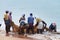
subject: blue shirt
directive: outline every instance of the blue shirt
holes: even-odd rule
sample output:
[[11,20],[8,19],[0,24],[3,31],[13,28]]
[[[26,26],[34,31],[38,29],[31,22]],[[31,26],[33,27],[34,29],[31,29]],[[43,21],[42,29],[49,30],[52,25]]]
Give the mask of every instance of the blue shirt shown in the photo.
[[34,23],[34,19],[31,15],[29,18],[28,16],[28,24],[32,23],[33,25]]

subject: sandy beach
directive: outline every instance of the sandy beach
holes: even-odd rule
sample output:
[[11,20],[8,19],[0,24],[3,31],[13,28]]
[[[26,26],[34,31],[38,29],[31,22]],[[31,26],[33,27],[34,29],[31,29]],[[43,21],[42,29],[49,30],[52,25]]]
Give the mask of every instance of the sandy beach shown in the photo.
[[0,40],[60,40],[60,34],[54,34],[46,32],[43,33],[45,34],[35,34],[27,35],[27,37],[21,37],[20,35],[20,37],[16,35],[14,36],[12,36],[13,32],[12,35],[10,32],[10,36],[5,36],[5,31],[0,31]]
[[16,35],[13,33],[8,33],[11,35],[7,36],[5,35],[5,31],[0,31],[0,40],[38,40],[30,37],[25,37],[21,35],[19,37],[16,33]]

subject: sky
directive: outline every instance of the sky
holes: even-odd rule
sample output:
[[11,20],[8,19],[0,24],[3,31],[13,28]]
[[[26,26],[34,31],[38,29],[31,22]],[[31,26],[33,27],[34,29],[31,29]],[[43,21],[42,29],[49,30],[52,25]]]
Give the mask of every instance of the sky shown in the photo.
[[15,24],[19,25],[19,19],[24,13],[26,16],[26,20],[27,22],[27,17],[28,19],[30,13],[33,13],[33,17],[37,17],[42,19],[43,20],[47,23],[47,27],[48,26],[53,22],[55,22],[57,24],[57,28],[60,29],[60,22],[59,24],[60,20],[59,17],[60,19],[60,0],[0,0],[0,22],[2,25],[0,28],[1,29],[5,29],[4,26],[5,28],[3,19],[5,11],[8,10],[11,12],[12,12],[12,16],[13,20],[15,23]]

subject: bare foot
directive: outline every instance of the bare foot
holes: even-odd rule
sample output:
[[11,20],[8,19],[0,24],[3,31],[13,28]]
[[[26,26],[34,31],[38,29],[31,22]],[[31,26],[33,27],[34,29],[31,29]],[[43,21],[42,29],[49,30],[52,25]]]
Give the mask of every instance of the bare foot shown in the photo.
[[9,33],[6,33],[6,36],[9,36]]
[[27,34],[24,34],[24,37],[27,37]]

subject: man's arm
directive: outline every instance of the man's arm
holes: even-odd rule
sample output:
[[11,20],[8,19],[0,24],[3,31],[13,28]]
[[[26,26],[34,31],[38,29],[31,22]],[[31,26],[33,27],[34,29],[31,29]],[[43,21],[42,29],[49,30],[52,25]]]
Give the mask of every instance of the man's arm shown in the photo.
[[42,20],[43,24],[47,25],[47,24],[44,20],[43,22]]
[[20,24],[21,19],[20,17],[19,22]]

